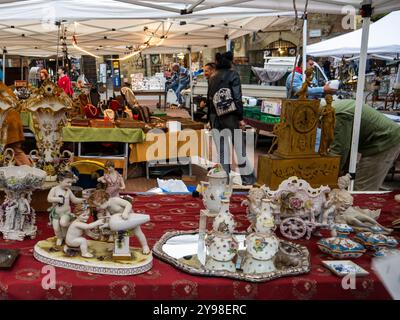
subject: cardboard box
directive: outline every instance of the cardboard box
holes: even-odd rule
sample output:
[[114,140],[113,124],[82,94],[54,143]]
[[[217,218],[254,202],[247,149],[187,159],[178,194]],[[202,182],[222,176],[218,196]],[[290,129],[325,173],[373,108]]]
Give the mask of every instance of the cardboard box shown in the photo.
[[261,107],[261,112],[264,113],[265,113],[278,116],[281,114],[281,110],[282,100],[280,99],[263,99]]

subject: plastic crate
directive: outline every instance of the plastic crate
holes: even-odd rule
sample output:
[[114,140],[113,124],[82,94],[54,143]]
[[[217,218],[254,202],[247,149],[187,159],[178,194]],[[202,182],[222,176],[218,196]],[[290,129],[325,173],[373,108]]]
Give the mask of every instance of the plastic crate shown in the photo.
[[260,121],[265,123],[272,124],[279,123],[280,121],[280,117],[278,117],[266,114],[261,114]]

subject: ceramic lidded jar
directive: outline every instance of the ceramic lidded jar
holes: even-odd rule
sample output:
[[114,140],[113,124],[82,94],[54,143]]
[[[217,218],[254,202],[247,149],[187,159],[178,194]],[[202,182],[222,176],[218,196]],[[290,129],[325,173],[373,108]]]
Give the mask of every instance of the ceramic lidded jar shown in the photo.
[[262,203],[261,211],[256,220],[256,232],[249,234],[246,238],[246,257],[242,268],[244,273],[249,274],[256,274],[272,272],[276,270],[274,263],[274,258],[279,250],[279,240],[273,233],[275,227],[273,214],[270,201],[263,198]]
[[336,224],[332,233],[332,237],[320,239],[317,243],[318,246],[321,251],[339,259],[350,258],[357,258],[363,255],[366,250],[364,246],[359,243],[352,240],[347,237],[353,230],[349,225],[345,224]]
[[238,242],[232,234],[234,231],[236,224],[232,215],[229,211],[229,200],[224,198],[221,202],[221,208],[213,223],[213,231],[207,236],[206,241],[207,251],[206,268],[210,270],[236,272],[236,267],[233,261],[237,253],[238,247]]
[[209,171],[207,175],[209,181],[207,188],[204,188],[205,183],[201,182],[203,193],[203,201],[204,205],[209,212],[217,214],[221,208],[221,200],[226,197],[230,190],[228,184],[228,175],[221,166],[216,166]]

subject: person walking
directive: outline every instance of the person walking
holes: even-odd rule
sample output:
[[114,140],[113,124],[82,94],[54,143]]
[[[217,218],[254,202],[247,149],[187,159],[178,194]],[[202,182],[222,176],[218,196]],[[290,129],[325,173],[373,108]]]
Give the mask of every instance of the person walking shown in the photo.
[[220,162],[227,174],[231,172],[231,145],[234,146],[240,173],[243,185],[254,185],[255,179],[253,164],[249,163],[246,154],[246,137],[243,131],[245,124],[243,120],[243,108],[241,84],[238,72],[232,69],[233,56],[232,52],[227,52],[222,54],[217,53],[216,58],[216,72],[209,79],[208,92],[207,96],[208,118],[212,133],[219,157]]

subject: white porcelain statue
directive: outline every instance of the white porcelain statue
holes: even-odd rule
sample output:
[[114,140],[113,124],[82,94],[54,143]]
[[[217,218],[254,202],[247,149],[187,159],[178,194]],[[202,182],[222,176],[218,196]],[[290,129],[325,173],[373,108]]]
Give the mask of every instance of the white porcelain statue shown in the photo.
[[54,232],[57,238],[56,243],[57,246],[61,246],[65,238],[68,228],[71,223],[75,218],[75,215],[72,213],[71,204],[80,204],[86,201],[82,198],[77,198],[71,190],[72,184],[76,178],[71,172],[63,172],[58,175],[58,180],[59,184],[51,189],[49,193],[47,198],[48,202],[53,205],[48,209],[50,218],[50,222],[53,227]]
[[84,205],[80,204],[75,209],[75,214],[78,218],[72,222],[68,228],[66,235],[65,241],[64,252],[68,254],[71,249],[74,250],[78,249],[80,252],[82,257],[88,258],[92,258],[93,254],[89,252],[88,243],[87,239],[84,236],[85,231],[104,225],[104,221],[102,219],[88,224],[87,222],[90,217],[90,209],[88,205]]
[[118,197],[110,197],[106,191],[99,189],[94,192],[89,198],[89,203],[94,207],[100,210],[104,210],[106,222],[101,228],[108,228],[117,235],[115,238],[115,244],[113,257],[117,259],[120,258],[122,259],[130,257],[129,240],[129,232],[132,232],[138,239],[141,245],[143,254],[147,255],[151,252],[145,236],[142,231],[140,225],[150,221],[149,215],[134,213],[131,202]]
[[3,235],[4,239],[21,241],[26,237],[35,238],[37,232],[35,212],[30,206],[31,196],[33,190],[41,187],[44,182],[47,174],[41,170],[27,166],[15,166],[13,167],[0,167],[0,188],[4,189],[6,196],[4,201],[0,208],[0,231]]

